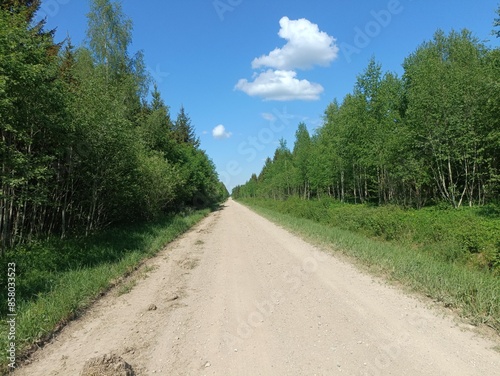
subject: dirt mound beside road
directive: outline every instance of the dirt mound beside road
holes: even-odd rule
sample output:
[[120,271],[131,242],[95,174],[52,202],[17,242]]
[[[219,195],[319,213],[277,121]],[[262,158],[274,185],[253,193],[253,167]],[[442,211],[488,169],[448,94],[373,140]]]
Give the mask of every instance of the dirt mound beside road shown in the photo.
[[85,365],[80,375],[81,376],[136,376],[131,366],[120,357],[114,354],[106,354],[106,355],[90,359]]

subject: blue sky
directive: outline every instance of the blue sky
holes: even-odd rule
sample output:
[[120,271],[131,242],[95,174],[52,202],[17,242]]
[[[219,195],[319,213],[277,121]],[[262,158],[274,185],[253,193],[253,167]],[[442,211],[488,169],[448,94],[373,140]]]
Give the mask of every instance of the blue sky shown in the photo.
[[[299,122],[304,121],[311,132],[322,123],[322,116],[328,104],[336,97],[339,101],[352,90],[357,77],[364,69],[373,55],[385,70],[402,74],[401,65],[406,57],[425,41],[431,39],[437,29],[448,31],[466,28],[487,45],[497,47],[500,43],[490,35],[499,0],[467,0],[455,1],[395,0],[348,1],[340,0],[173,0],[121,0],[123,10],[134,23],[132,53],[143,50],[147,66],[174,118],[183,104],[201,140],[201,146],[214,161],[221,179],[229,189],[248,180],[252,173],[258,173],[267,157],[272,156],[280,138],[287,140],[289,147],[293,147],[294,135]],[[88,0],[43,0],[39,17],[46,16],[48,28],[57,28],[56,38],[59,42],[69,35],[76,46],[84,44],[89,4]]]

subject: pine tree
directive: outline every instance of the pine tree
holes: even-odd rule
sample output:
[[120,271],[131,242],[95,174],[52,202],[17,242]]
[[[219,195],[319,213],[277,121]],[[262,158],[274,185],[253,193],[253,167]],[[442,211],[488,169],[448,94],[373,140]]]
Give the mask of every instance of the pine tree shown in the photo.
[[173,126],[170,118],[169,107],[164,102],[159,92],[156,84],[155,83],[152,93],[152,101],[149,110],[149,112],[141,125],[142,137],[148,147],[152,150],[162,153],[164,157],[171,161],[176,161],[176,152],[173,138]]
[[199,148],[199,139],[196,137],[194,129],[191,123],[191,119],[189,117],[185,112],[184,106],[181,106],[180,110],[176,119],[173,126],[174,137],[180,144],[184,143],[191,144],[195,148]]
[[2,0],[0,3],[0,8],[7,11],[11,13],[19,13],[24,12],[26,16],[26,22],[31,23],[34,19],[36,12],[40,9],[41,0]]

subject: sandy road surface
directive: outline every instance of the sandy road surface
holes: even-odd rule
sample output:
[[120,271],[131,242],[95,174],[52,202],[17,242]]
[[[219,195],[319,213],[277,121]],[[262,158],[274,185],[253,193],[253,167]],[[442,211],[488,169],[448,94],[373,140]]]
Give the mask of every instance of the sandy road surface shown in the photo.
[[[79,375],[87,359],[112,352],[127,360],[138,375],[461,375],[500,375],[500,354],[492,349],[496,344],[460,327],[449,318],[444,318],[421,302],[358,271],[350,265],[324,253],[231,200],[222,211],[213,214],[148,263],[157,267],[129,293],[118,297],[112,292],[100,301],[82,318],[72,323],[50,344],[36,354],[31,364],[18,370],[15,375]],[[148,310],[153,303],[157,309]]]

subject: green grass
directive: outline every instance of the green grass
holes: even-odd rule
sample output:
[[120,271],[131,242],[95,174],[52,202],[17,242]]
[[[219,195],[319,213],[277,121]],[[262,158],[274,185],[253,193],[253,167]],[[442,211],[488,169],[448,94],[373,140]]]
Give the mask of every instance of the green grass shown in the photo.
[[[369,238],[363,230],[357,232],[340,228],[318,219],[318,212],[309,211],[313,218],[304,218],[278,211],[274,203],[266,200],[243,200],[242,202],[269,219],[316,243],[326,245],[335,252],[340,252],[376,273],[401,284],[412,290],[423,294],[457,311],[461,316],[474,325],[486,324],[500,333],[500,278],[495,272],[477,267],[461,260],[448,260],[444,257],[439,256],[418,245],[412,247],[410,241],[400,242],[383,240],[381,236]],[[364,214],[366,222],[371,219]],[[425,239],[420,240],[425,243]]]
[[[134,271],[142,261],[153,256],[168,243],[190,228],[208,214],[210,210],[201,210],[189,214],[166,217],[153,223],[147,223],[112,229],[90,237],[70,239],[64,241],[56,240],[34,243],[8,251],[0,260],[2,271],[0,278],[0,285],[6,286],[7,263],[16,262],[16,292],[17,304],[16,347],[18,358],[29,352],[32,347],[48,338],[61,327],[80,314],[94,301],[117,282],[122,277]],[[2,304],[0,313],[2,333],[6,333],[7,298],[5,289],[2,289]],[[1,344],[0,373],[7,372],[6,336],[2,334]],[[119,289],[122,294],[127,292],[134,287],[127,283]]]

